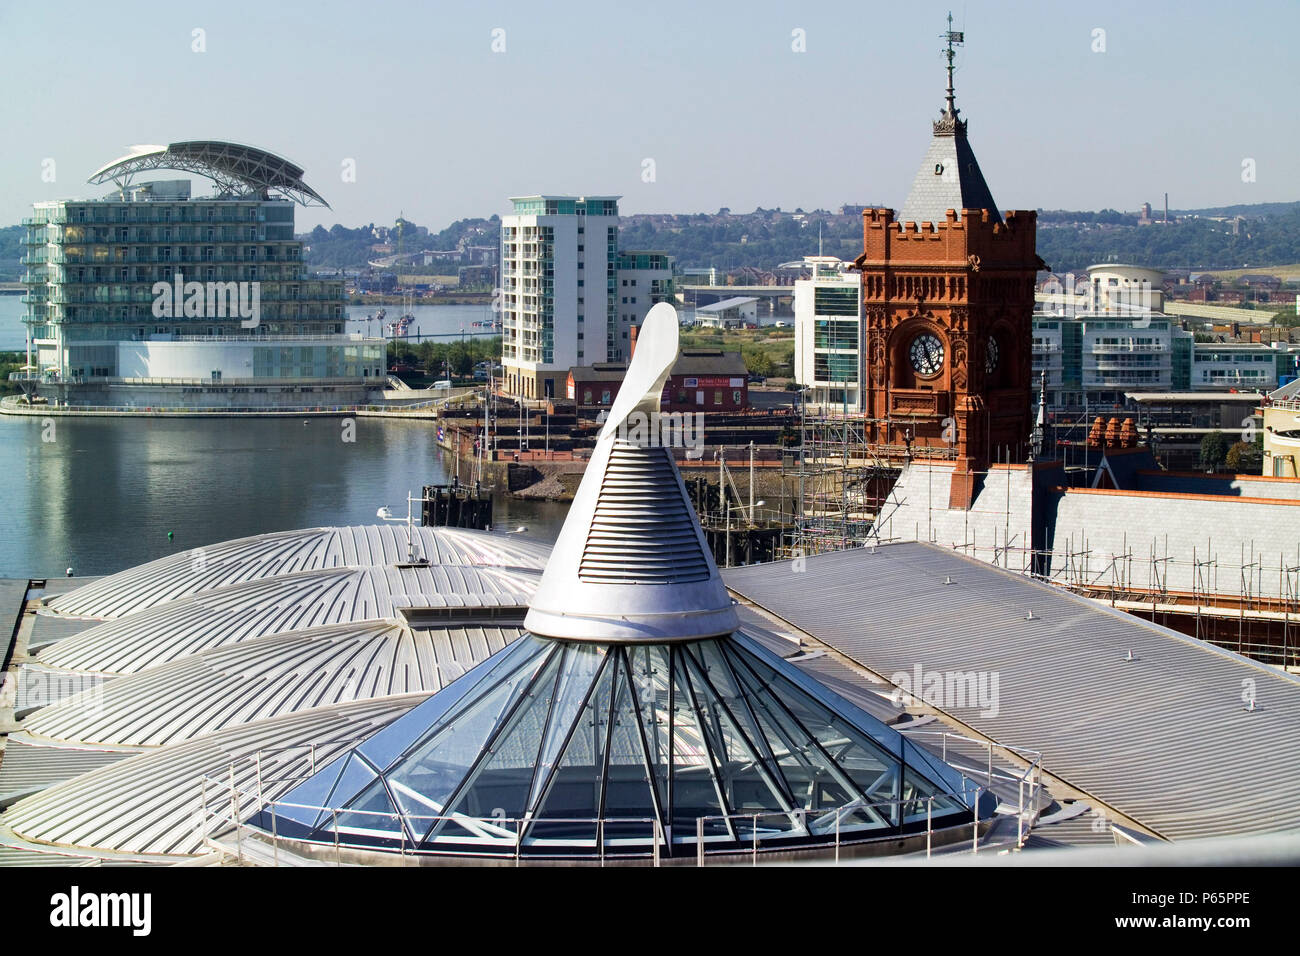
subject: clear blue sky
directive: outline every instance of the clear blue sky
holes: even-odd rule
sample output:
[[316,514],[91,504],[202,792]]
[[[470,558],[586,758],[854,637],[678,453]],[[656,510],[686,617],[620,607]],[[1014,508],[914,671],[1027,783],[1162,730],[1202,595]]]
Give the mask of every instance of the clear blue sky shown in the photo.
[[[506,212],[506,196],[536,192],[622,194],[624,213],[832,207],[851,201],[900,206],[926,145],[944,87],[939,35],[949,3],[439,3],[355,2],[65,3],[4,1],[0,8],[5,147],[0,153],[0,223],[16,223],[38,199],[100,194],[86,176],[133,144],[204,138],[254,143],[297,162],[334,211],[301,210],[298,224],[389,222],[398,214],[439,227],[459,217]],[[958,58],[957,91],[976,153],[1001,208],[1158,207],[1166,190],[1174,208],[1299,199],[1300,133],[1295,104],[1300,95],[1300,3],[1278,2],[958,2],[952,12],[967,41]],[[1244,158],[1256,160],[1256,182],[1241,182]],[[56,183],[42,182],[42,161],[55,159]],[[342,162],[356,160],[356,182],[341,181]],[[194,28],[205,30],[206,53],[192,52]],[[505,30],[505,53],[491,50],[496,28]],[[792,51],[795,29],[805,30],[806,52]],[[655,182],[641,181],[646,158],[655,162]],[[1105,30],[1105,52],[1093,52],[1096,28]]]

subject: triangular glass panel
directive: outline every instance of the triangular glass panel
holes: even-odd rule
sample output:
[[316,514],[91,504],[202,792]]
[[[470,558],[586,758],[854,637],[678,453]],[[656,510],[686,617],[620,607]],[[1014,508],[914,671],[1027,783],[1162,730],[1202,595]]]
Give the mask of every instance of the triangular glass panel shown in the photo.
[[890,754],[840,716],[753,655],[744,655],[743,663],[768,687],[768,692],[776,696],[792,718],[812,735],[822,752],[851,779],[858,794],[864,799],[868,814],[896,826],[898,793],[901,760]]
[[[596,820],[600,817],[613,680],[617,670],[617,660],[602,656],[596,662],[603,665],[596,683],[583,688],[586,697],[575,720],[568,722],[569,731],[563,755],[547,777],[536,812],[537,821],[528,828],[524,844],[535,849],[543,849],[554,841],[594,848],[598,837]],[[575,688],[561,689],[556,708],[557,713],[562,710],[560,698],[572,693]],[[575,662],[579,671],[588,665]]]
[[[410,821],[414,833],[426,833],[444,813],[447,801],[460,785],[481,754],[503,716],[509,711],[522,688],[529,686],[535,662],[531,657],[521,669],[501,675],[501,682],[487,688],[448,722],[438,725],[437,729],[386,773],[392,791]],[[558,657],[560,648],[552,647],[552,656]]]
[[730,709],[711,681],[706,680],[702,669],[689,648],[683,648],[680,659],[689,677],[702,730],[714,760],[727,812],[738,818],[732,822],[738,834],[758,832],[771,836],[791,832],[797,819],[789,812],[794,808],[759,756],[759,750],[739,729]]
[[512,838],[518,824],[502,822],[500,832],[484,830],[481,821],[521,821],[528,812],[528,802],[543,738],[555,699],[565,645],[558,645],[544,667],[515,700],[498,733],[481,746],[478,762],[448,802],[444,820],[438,824],[431,835],[440,844],[466,837],[475,843],[486,840],[490,843]]
[[607,850],[616,852],[621,846],[647,846],[657,833],[656,820],[663,821],[656,807],[650,768],[646,752],[646,737],[638,717],[635,696],[628,669],[620,665],[605,775],[603,815],[605,819],[604,836]]
[[[548,721],[527,806],[530,811],[536,807],[543,788],[547,786],[560,750],[573,732],[575,719],[592,691],[593,679],[606,658],[605,648],[599,645],[575,644],[566,649],[566,659],[561,663],[559,680],[553,705]],[[588,738],[579,730],[578,736],[581,743]]]
[[383,844],[402,844],[410,841],[404,835],[400,819],[382,780],[377,778],[344,810],[337,813],[335,820],[325,822],[323,829],[333,833],[336,828],[341,843],[357,837],[370,841],[377,841]]
[[722,801],[717,767],[697,711],[693,692],[681,661],[682,649],[674,647],[672,653],[674,660],[673,671],[671,814],[674,841],[694,839],[701,828],[705,837],[731,835],[731,830],[726,808]]
[[376,767],[387,770],[404,755],[420,748],[431,729],[452,720],[459,720],[462,712],[474,706],[483,694],[493,692],[508,675],[517,674],[516,682],[532,676],[545,653],[555,650],[555,643],[524,635],[371,736],[357,747]]
[[671,738],[672,688],[669,649],[664,645],[634,645],[623,649],[630,668],[629,675],[633,705],[639,717],[647,751],[647,761],[656,790],[658,804],[662,809],[668,806],[671,765]]

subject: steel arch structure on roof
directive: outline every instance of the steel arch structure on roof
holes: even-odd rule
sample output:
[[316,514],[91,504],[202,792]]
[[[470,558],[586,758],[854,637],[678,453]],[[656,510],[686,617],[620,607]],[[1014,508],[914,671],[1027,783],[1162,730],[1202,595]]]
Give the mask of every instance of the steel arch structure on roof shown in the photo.
[[268,199],[273,190],[306,206],[318,205],[329,208],[329,204],[302,180],[303,169],[276,155],[254,147],[221,141],[186,141],[163,146],[151,145],[134,147],[130,153],[100,168],[88,180],[90,184],[116,183],[124,189],[136,173],[158,169],[171,169],[199,174],[213,181],[225,192],[239,193],[251,190]]

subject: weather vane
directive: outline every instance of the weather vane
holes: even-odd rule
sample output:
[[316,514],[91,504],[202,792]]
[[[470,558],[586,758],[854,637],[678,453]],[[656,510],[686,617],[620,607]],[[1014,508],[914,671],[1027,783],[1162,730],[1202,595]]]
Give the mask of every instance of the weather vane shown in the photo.
[[964,44],[964,32],[952,30],[953,17],[950,11],[947,17],[948,29],[942,37],[948,43],[945,52],[947,60],[948,83],[947,90],[947,110],[955,118],[957,114],[955,106],[955,100],[953,80],[953,63],[955,55],[954,45]]

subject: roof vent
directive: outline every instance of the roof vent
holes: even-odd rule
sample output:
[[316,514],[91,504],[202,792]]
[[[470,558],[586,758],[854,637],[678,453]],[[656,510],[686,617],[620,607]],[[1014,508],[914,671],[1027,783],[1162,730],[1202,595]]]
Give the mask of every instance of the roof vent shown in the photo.
[[674,464],[665,448],[644,447],[617,440],[611,451],[579,569],[579,578],[584,581],[635,584],[666,584],[708,580],[709,566],[697,536],[689,505],[678,492]]
[[664,384],[678,354],[678,320],[673,307],[663,302],[650,310],[638,336],[638,347],[607,418],[524,624],[534,634],[568,640],[654,642],[700,639],[729,633],[739,626],[738,617],[705,544],[703,534],[669,449],[652,443],[661,430],[653,426]]

